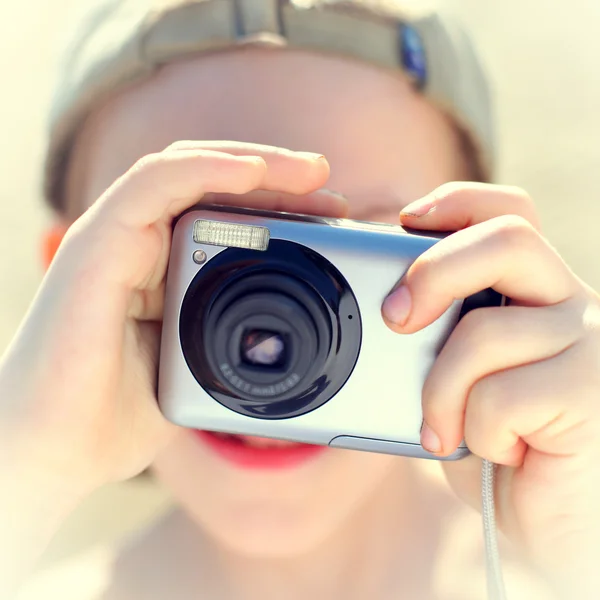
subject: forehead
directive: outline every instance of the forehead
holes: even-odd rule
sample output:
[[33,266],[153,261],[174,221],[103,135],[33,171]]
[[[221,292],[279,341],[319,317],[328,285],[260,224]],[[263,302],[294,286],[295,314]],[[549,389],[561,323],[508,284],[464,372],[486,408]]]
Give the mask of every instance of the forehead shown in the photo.
[[87,207],[118,177],[145,154],[160,151],[176,140],[227,140],[248,141],[326,154],[333,172],[328,187],[349,195],[352,205],[363,205],[367,197],[384,204],[398,197],[407,202],[460,175],[462,159],[454,129],[442,113],[422,98],[400,74],[386,72],[355,61],[297,51],[253,48],[204,56],[168,65],[149,80],[116,94],[90,117],[78,136],[67,182],[68,195]]

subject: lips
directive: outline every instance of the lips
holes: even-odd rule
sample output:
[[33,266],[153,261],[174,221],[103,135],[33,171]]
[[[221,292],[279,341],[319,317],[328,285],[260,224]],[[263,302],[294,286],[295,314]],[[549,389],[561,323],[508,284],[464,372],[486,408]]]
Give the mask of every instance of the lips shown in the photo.
[[237,468],[250,469],[281,469],[297,467],[315,458],[326,450],[326,447],[243,435],[235,435],[197,430],[193,432],[196,438],[217,455]]
[[252,436],[240,435],[235,435],[215,432],[213,435],[217,436],[224,440],[234,443],[240,443],[245,446],[264,449],[273,448],[283,448],[297,446],[301,444],[286,441]]

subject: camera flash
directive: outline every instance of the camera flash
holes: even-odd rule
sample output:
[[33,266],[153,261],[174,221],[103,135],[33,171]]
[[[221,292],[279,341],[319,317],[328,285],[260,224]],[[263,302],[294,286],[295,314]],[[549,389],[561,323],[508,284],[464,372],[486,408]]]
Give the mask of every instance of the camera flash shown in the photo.
[[194,222],[193,235],[194,242],[198,243],[229,247],[233,247],[264,251],[268,249],[270,234],[269,230],[265,227],[220,222],[203,220],[198,220]]

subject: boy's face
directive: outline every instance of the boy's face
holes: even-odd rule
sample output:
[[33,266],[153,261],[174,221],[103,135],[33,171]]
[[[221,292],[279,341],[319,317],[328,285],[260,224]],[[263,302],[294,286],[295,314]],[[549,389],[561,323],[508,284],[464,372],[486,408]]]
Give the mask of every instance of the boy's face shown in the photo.
[[[447,181],[469,178],[457,133],[442,114],[413,91],[401,75],[391,75],[360,63],[293,51],[254,49],[211,55],[168,66],[151,80],[120,93],[92,116],[78,138],[67,180],[67,204],[76,213],[90,206],[109,185],[143,155],[161,150],[176,140],[225,140],[248,141],[325,154],[331,165],[329,188],[348,196],[351,218],[395,223],[399,209]],[[177,440],[157,459],[154,470],[197,521],[224,543],[246,553],[279,556],[306,551],[325,538],[375,494],[384,503],[393,492],[404,464],[403,460],[381,455],[327,450],[301,466],[277,471],[245,471],[226,462],[189,432],[182,430]]]

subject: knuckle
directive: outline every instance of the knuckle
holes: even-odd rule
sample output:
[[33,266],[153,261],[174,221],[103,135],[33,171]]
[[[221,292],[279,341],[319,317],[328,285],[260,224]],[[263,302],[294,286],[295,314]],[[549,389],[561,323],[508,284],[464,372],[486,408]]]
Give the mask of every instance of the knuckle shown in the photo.
[[537,229],[539,229],[541,225],[536,205],[534,200],[530,194],[524,189],[518,186],[503,186],[504,192],[513,199],[513,201],[519,210],[519,214],[524,215],[529,222]]
[[480,182],[458,181],[450,181],[444,183],[437,187],[433,193],[437,201],[452,202],[461,199],[471,199],[475,196],[479,196],[488,192],[492,186],[488,184]]
[[525,206],[535,210],[535,203],[533,199],[529,193],[523,188],[518,186],[503,186],[503,188],[506,193]]
[[444,203],[448,202],[450,203],[459,198],[478,184],[473,184],[468,182],[450,181],[442,184],[435,189],[432,195],[436,203]]
[[472,424],[495,423],[499,425],[505,412],[510,396],[510,391],[503,382],[504,378],[492,375],[483,378],[474,383],[469,393],[467,405],[467,410]]
[[587,294],[585,294],[582,300],[577,300],[578,302],[583,304],[583,306],[574,312],[581,314],[581,319],[585,324],[589,325],[589,330],[595,335],[597,340],[600,342],[600,294],[590,289]]
[[170,152],[190,149],[194,143],[188,140],[179,140],[174,142],[165,148],[164,152]]
[[492,308],[477,308],[466,313],[455,328],[456,336],[460,336],[461,340],[461,345],[469,348],[473,348],[477,353],[483,347],[487,346],[489,341],[497,339],[498,333],[496,323],[496,319],[492,318],[496,311]]
[[526,244],[530,244],[538,240],[539,236],[537,232],[529,220],[522,216],[518,215],[504,215],[494,220],[494,229],[492,235],[493,240],[502,246],[515,247],[520,247]]
[[450,181],[442,184],[435,190],[435,194],[440,197],[446,197],[451,196],[461,191],[464,187],[464,183],[460,182]]
[[145,173],[150,172],[156,169],[158,165],[162,162],[163,158],[160,153],[152,153],[144,156],[137,160],[129,172],[136,174],[141,173]]
[[480,407],[485,403],[489,405],[493,404],[492,400],[498,391],[498,387],[497,383],[494,379],[494,377],[488,376],[489,377],[484,377],[478,380],[472,385],[469,396],[469,400],[476,401],[476,408]]
[[481,434],[481,429],[476,421],[471,414],[467,412],[465,416],[464,437],[464,441],[471,452],[478,456],[483,456],[485,453],[485,445],[484,438]]
[[420,285],[427,285],[435,283],[435,271],[437,265],[441,259],[440,253],[436,251],[437,244],[417,257],[411,265],[409,271],[411,281],[418,281]]
[[439,289],[439,283],[435,277],[435,270],[434,261],[427,257],[419,257],[409,268],[403,279],[411,291],[411,294],[416,297],[421,293]]

